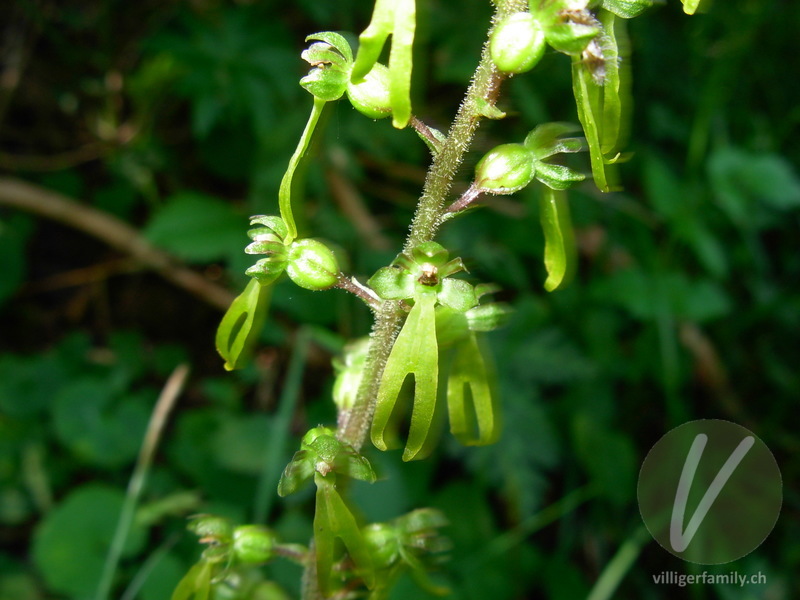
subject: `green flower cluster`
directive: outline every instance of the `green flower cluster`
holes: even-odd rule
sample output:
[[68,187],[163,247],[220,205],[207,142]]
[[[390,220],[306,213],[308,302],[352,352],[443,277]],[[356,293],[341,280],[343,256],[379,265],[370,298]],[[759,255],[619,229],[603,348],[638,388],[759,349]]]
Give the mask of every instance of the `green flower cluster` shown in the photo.
[[[447,367],[446,392],[451,431],[461,441],[468,444],[488,444],[495,440],[499,432],[494,393],[491,388],[488,369],[476,341],[474,332],[492,329],[499,325],[507,311],[500,305],[478,306],[479,298],[489,289],[484,286],[474,287],[466,281],[450,277],[464,268],[461,259],[449,260],[449,254],[439,243],[427,242],[413,248],[408,255],[402,254],[388,267],[380,269],[367,283],[385,300],[399,300],[410,306],[405,322],[393,345],[381,379],[371,431],[372,444],[382,450],[399,445],[397,427],[403,412],[396,410],[401,391],[408,376],[414,377],[414,396],[409,431],[403,455],[404,462],[428,456],[436,440],[434,425],[441,407],[438,402],[440,362]],[[466,404],[465,386],[471,390],[472,410]],[[476,415],[476,422],[469,418],[470,413]]]

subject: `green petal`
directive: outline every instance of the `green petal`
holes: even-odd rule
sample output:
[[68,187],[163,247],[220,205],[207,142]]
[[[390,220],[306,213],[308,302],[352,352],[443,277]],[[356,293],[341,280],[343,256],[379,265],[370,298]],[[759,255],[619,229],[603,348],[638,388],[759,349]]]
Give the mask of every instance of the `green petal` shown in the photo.
[[574,170],[566,166],[562,165],[539,162],[536,169],[536,179],[548,187],[555,190],[565,190],[572,186],[573,183],[581,181],[585,179],[585,175]]
[[231,370],[241,368],[251,355],[255,343],[264,325],[272,287],[263,284],[255,279],[251,279],[244,290],[233,302],[224,316],[218,328],[216,335],[216,349],[225,361],[225,370]]
[[602,7],[622,18],[628,19],[637,16],[653,5],[653,0],[602,0]]
[[313,66],[326,65],[326,68],[342,71],[349,71],[349,65],[346,59],[337,51],[332,48],[328,43],[318,42],[313,44],[301,53],[301,58]]
[[441,304],[454,310],[462,312],[471,308],[477,304],[477,297],[473,286],[466,281],[458,279],[446,278],[442,280],[441,289],[438,294],[438,299]]
[[176,587],[171,597],[171,600],[207,600],[210,593],[210,588],[212,565],[210,562],[201,559],[199,562],[192,566]]
[[284,497],[293,493],[309,481],[315,472],[314,465],[314,457],[306,450],[299,450],[294,455],[282,474],[278,486],[278,492],[279,496]]
[[390,83],[390,95],[392,107],[393,125],[398,128],[406,127],[411,115],[410,88],[412,65],[412,53],[416,19],[415,0],[377,0],[375,6],[370,24],[359,37],[359,49],[352,69],[351,80],[357,83],[367,75],[376,63],[388,36],[392,33],[392,41],[389,59]]
[[548,291],[554,291],[568,282],[574,271],[576,256],[574,237],[566,194],[562,192],[545,187],[540,202],[540,220],[544,232],[545,242],[544,261],[548,276],[543,287]]
[[400,129],[405,128],[411,118],[411,106],[410,93],[412,69],[412,55],[416,21],[415,0],[396,0],[395,18],[392,45],[389,58],[390,84],[390,96],[392,108],[393,127]]
[[373,484],[376,480],[376,476],[367,458],[357,453],[352,447],[345,445],[340,451],[335,462],[335,471],[354,479],[365,481]]
[[[489,380],[489,375],[474,332],[456,347],[455,355],[451,364],[448,380],[447,397],[451,433],[464,445],[485,445],[495,442],[499,433],[499,425],[496,417],[497,411]],[[467,411],[465,387],[469,388],[474,411]]]
[[693,15],[696,11],[700,4],[701,4],[702,0],[682,0],[683,7],[684,11],[687,15]]
[[327,43],[339,52],[346,60],[349,63],[353,61],[352,51],[350,45],[342,35],[336,32],[326,31],[313,34],[306,37],[305,41],[319,41]]
[[371,432],[373,444],[381,450],[388,448],[384,438],[386,428],[394,411],[398,395],[407,376],[413,373],[415,380],[414,402],[409,434],[403,457],[404,461],[413,460],[419,454],[425,444],[435,412],[438,378],[438,347],[435,330],[435,310],[436,296],[432,293],[423,293],[418,295],[402,329],[395,342],[389,357],[381,380]]
[[382,267],[368,280],[367,284],[383,299],[389,300],[406,299],[412,297],[415,289],[414,280],[405,270],[397,267]]
[[317,485],[314,535],[316,550],[317,573],[320,589],[325,597],[330,592],[330,579],[334,558],[334,542],[336,537],[340,538],[356,566],[359,574],[370,589],[375,585],[375,576],[371,558],[359,526],[351,512],[337,491],[333,477],[326,478],[319,475],[314,477]]
[[386,40],[392,31],[394,24],[395,0],[376,0],[370,24],[359,36],[359,47],[353,67],[351,79],[355,82],[364,78],[377,61]]

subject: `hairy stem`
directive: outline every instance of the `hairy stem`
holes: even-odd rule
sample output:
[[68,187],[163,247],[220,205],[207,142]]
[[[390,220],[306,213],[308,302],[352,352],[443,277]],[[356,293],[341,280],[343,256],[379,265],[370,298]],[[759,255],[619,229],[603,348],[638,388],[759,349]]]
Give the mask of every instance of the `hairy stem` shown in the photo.
[[[483,48],[479,64],[446,139],[440,144],[427,174],[422,194],[403,251],[407,252],[421,243],[433,240],[446,215],[447,202],[456,172],[470,146],[486,106],[494,106],[504,76],[498,72],[491,59],[487,40]],[[375,312],[375,319],[362,379],[353,408],[339,415],[338,438],[358,451],[364,445],[375,409],[381,377],[405,313],[397,302],[385,301]],[[317,586],[313,559],[309,560],[303,578],[303,600],[318,600],[322,597]],[[493,24],[507,14],[527,9],[526,0],[495,0],[496,10]],[[420,127],[416,121],[412,125]]]
[[[487,41],[484,45],[480,62],[446,139],[441,145],[427,174],[421,198],[404,249],[404,253],[421,243],[433,240],[446,214],[447,200],[457,170],[469,148],[486,106],[494,105],[504,76],[498,72],[491,60]],[[365,441],[374,410],[381,377],[404,313],[395,302],[385,302],[376,312],[364,374],[354,406],[349,412],[340,416],[340,425],[336,435],[359,451]],[[523,0],[498,0],[494,23],[505,15],[526,9],[528,3]]]

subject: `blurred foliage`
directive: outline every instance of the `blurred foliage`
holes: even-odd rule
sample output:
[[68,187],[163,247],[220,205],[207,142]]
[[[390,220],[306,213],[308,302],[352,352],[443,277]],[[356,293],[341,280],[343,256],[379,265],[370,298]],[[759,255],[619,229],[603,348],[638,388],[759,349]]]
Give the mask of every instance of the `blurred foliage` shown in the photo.
[[[656,7],[631,22],[634,116],[630,146],[634,156],[621,169],[623,191],[600,196],[588,182],[569,193],[580,261],[574,281],[563,290],[546,295],[536,192],[488,200],[488,208],[443,229],[441,239],[480,280],[497,282],[516,311],[509,326],[489,336],[502,395],[506,429],[496,446],[466,450],[451,443],[425,463],[398,466],[398,454],[368,453],[385,481],[353,492],[366,517],[386,520],[419,506],[434,506],[449,515],[454,557],[437,577],[451,586],[454,598],[584,598],[618,548],[641,527],[634,491],[639,464],[653,443],[668,429],[692,418],[725,418],[750,427],[774,450],[785,479],[785,507],[774,532],[756,552],[719,572],[766,573],[767,586],[678,588],[653,585],[651,576],[664,570],[715,570],[681,563],[650,542],[622,583],[617,598],[798,598],[800,588],[793,574],[800,569],[797,417],[800,302],[798,135],[800,84],[790,68],[797,17],[789,4],[778,0],[730,0],[688,19],[677,1]],[[136,454],[158,391],[175,364],[187,360],[194,369],[151,472],[115,584],[114,598],[163,600],[197,556],[184,516],[213,511],[241,522],[258,515],[258,489],[275,489],[275,465],[284,465],[297,443],[289,435],[270,445],[292,385],[302,390],[289,427],[294,435],[332,419],[330,356],[369,327],[368,311],[340,292],[315,293],[279,284],[255,367],[226,375],[213,347],[218,311],[131,264],[120,253],[63,226],[0,205],[0,600],[92,599]],[[303,1],[293,3],[229,1],[157,2],[14,0],[3,3],[0,96],[0,169],[123,219],[216,284],[242,288],[248,214],[275,212],[278,184],[312,101],[297,83],[305,70],[299,56],[306,34],[324,29],[359,30],[370,20],[370,3]],[[370,121],[340,102],[307,179],[308,209],[297,221],[343,248],[356,275],[367,277],[393,258],[411,215],[429,156],[413,133]],[[414,105],[425,122],[446,128],[478,57],[490,11],[488,1],[431,2],[421,4],[415,46]],[[519,139],[544,120],[576,121],[567,58],[549,51],[536,72],[510,80],[500,104],[510,117],[483,125],[472,160],[496,144]],[[311,537],[311,494],[271,503],[269,521],[288,542]],[[312,343],[302,345],[302,377],[284,378],[300,325],[312,325]],[[292,567],[267,567],[266,576],[296,592],[300,570]],[[394,597],[425,597],[402,579]]]

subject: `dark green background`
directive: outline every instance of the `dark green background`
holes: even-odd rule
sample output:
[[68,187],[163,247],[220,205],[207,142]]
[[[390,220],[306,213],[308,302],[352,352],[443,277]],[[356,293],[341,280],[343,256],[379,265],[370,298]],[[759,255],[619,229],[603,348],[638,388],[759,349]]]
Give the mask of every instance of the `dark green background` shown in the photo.
[[[800,88],[794,62],[799,22],[793,3],[776,0],[717,0],[705,14],[687,17],[676,0],[670,0],[631,22],[634,105],[629,161],[620,168],[625,191],[601,196],[588,182],[569,193],[581,258],[576,279],[566,290],[546,294],[536,189],[487,201],[488,207],[444,228],[440,240],[464,259],[475,279],[499,283],[517,312],[507,328],[490,335],[507,427],[498,445],[464,450],[446,436],[439,452],[425,464],[400,464],[398,453],[370,454],[385,480],[354,492],[367,519],[387,519],[418,506],[440,506],[451,518],[452,558],[442,571],[456,598],[583,599],[622,544],[647,541],[614,598],[797,598],[800,567],[797,422],[800,295],[798,136]],[[267,442],[278,426],[274,419],[299,331],[310,338],[299,401],[284,454],[268,459],[282,466],[307,427],[332,420],[330,357],[347,339],[368,332],[369,313],[342,292],[315,293],[279,284],[256,365],[240,373],[225,373],[212,345],[220,311],[135,264],[103,243],[65,225],[0,206],[0,599],[90,598],[143,431],[158,390],[176,364],[188,360],[193,374],[162,440],[112,597],[119,597],[144,566],[156,564],[138,598],[162,600],[200,551],[184,528],[186,514],[214,511],[250,522]],[[299,58],[305,35],[324,29],[359,31],[369,21],[369,2],[310,0],[291,2],[11,0],[0,7],[2,79],[0,86],[0,166],[3,176],[23,180],[116,216],[220,286],[236,291],[244,285],[247,215],[276,212],[276,188],[310,108],[311,97],[296,84],[307,68]],[[693,418],[725,418],[751,428],[774,451],[785,480],[784,508],[775,530],[759,550],[722,570],[767,574],[767,586],[654,586],[651,576],[665,570],[697,572],[642,535],[635,493],[639,464],[664,431]],[[368,276],[399,250],[429,161],[427,150],[412,132],[369,121],[341,101],[332,116],[308,182],[302,227],[341,246],[355,275]],[[415,113],[431,125],[446,128],[474,68],[490,14],[489,1],[421,2],[415,61]],[[474,162],[494,144],[517,141],[542,121],[576,120],[567,57],[548,52],[537,69],[506,84],[501,103],[509,118],[484,124],[458,180],[468,184]],[[270,521],[288,541],[304,542],[310,534],[310,495],[271,502]],[[295,588],[300,570],[277,562],[266,574]],[[364,206],[377,235],[341,211],[354,203]],[[396,597],[423,597],[404,581]]]

